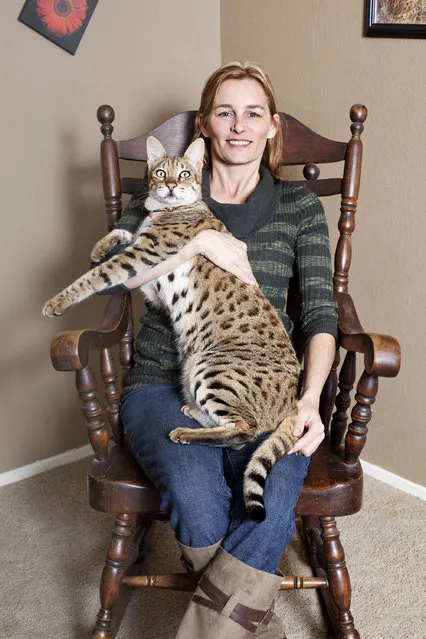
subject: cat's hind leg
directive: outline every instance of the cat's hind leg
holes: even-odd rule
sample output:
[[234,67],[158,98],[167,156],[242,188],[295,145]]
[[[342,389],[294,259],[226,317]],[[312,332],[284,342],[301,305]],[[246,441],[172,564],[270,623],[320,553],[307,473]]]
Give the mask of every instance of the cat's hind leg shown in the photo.
[[255,423],[249,424],[246,420],[239,416],[229,415],[230,416],[217,418],[218,425],[212,428],[193,429],[185,428],[178,428],[173,430],[169,435],[171,442],[185,444],[194,444],[227,447],[238,447],[256,439],[258,431]]
[[[213,421],[207,413],[194,405],[186,404],[180,408],[183,414],[193,419],[198,423],[204,428],[218,428]],[[209,444],[219,447],[224,446],[229,447],[235,450],[241,449],[244,445],[244,443],[236,444],[227,444],[223,445],[219,443],[214,444]],[[181,442],[177,439],[175,443],[188,443],[186,442]],[[170,438],[175,441],[172,437],[170,432]],[[186,429],[180,429],[182,431]],[[190,428],[185,430],[191,430]]]
[[199,424],[204,428],[214,427],[215,424],[208,414],[195,405],[186,404],[181,407],[181,412],[185,415],[191,418]]

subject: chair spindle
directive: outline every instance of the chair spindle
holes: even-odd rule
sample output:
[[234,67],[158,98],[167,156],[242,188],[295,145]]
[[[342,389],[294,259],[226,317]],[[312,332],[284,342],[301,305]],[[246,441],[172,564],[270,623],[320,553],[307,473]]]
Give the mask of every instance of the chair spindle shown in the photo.
[[[167,589],[186,591],[195,590],[199,577],[198,578],[185,573],[173,573],[161,575],[146,575],[124,576],[122,583],[129,586],[136,587]],[[284,577],[278,589],[285,590],[323,588],[329,587],[327,578],[315,577],[288,576]]]
[[114,110],[108,105],[101,105],[97,112],[97,118],[101,125],[101,131],[104,137],[101,143],[101,155],[102,179],[105,203],[105,209],[107,216],[107,225],[108,231],[111,231],[114,227],[121,214],[122,207],[121,198],[121,187],[118,155],[116,143],[112,137],[113,128],[112,123],[115,117]]
[[371,419],[372,413],[371,406],[375,401],[378,390],[378,376],[370,374],[364,371],[357,386],[357,392],[355,396],[356,404],[353,409],[351,414],[352,422],[348,427],[348,431],[345,440],[345,463],[354,465],[357,461],[365,444],[368,430],[367,426]]
[[76,371],[76,384],[82,404],[82,409],[88,430],[88,437],[96,458],[99,462],[107,459],[108,453],[108,433],[105,422],[103,410],[98,398],[96,378],[89,366]]
[[132,366],[132,362],[134,351],[134,327],[131,296],[128,294],[126,302],[129,306],[129,317],[127,329],[120,343],[119,350],[119,359],[123,374],[123,377]]
[[102,377],[104,381],[106,403],[108,419],[111,429],[114,441],[121,444],[122,438],[119,415],[120,403],[120,389],[117,382],[118,380],[115,362],[110,349],[106,348],[101,349],[101,365]]
[[336,410],[333,414],[331,428],[331,445],[334,450],[340,447],[346,432],[348,417],[348,413],[351,403],[351,398],[350,394],[354,386],[356,371],[356,357],[355,352],[348,351],[346,355],[340,371],[338,384],[339,390],[335,400]]
[[338,225],[340,235],[337,245],[335,257],[334,291],[348,293],[349,270],[351,262],[352,246],[352,236],[355,226],[355,216],[359,191],[360,173],[359,169],[362,159],[362,143],[360,138],[367,115],[367,108],[362,105],[354,105],[350,111],[352,137],[347,146],[342,188],[341,212]]
[[330,424],[332,411],[337,389],[337,369],[340,359],[339,349],[337,347],[334,360],[329,374],[322,391],[320,399],[320,412],[321,418],[327,432],[328,428]]

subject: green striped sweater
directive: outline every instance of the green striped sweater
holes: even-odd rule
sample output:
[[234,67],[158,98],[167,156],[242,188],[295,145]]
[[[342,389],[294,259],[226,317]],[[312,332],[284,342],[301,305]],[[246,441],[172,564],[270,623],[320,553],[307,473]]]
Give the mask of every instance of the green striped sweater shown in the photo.
[[[278,311],[290,336],[294,326],[285,311],[286,296],[292,277],[296,276],[299,284],[301,303],[301,331],[304,348],[315,333],[330,333],[337,339],[337,311],[333,296],[331,263],[327,222],[319,198],[305,188],[288,182],[275,180],[267,169],[261,167],[259,185],[244,204],[221,204],[211,199],[208,172],[203,173],[203,199],[218,218],[222,220],[233,235],[247,243],[249,260],[254,274],[261,289]],[[179,370],[171,323],[167,314],[147,305],[147,313],[141,319],[142,327],[135,341],[134,366],[128,374],[124,386],[124,392],[147,384],[179,382]],[[117,227],[134,232],[145,215],[144,204],[147,189],[144,181],[141,191],[133,196],[123,215],[117,223]]]

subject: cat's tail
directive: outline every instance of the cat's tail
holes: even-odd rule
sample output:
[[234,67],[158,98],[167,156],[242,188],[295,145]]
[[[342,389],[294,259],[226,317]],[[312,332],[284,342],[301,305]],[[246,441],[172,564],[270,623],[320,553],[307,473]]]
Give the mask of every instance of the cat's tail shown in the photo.
[[264,500],[264,489],[267,478],[273,467],[293,446],[298,439],[292,435],[292,431],[297,413],[294,412],[283,420],[278,427],[254,452],[248,464],[244,474],[244,482],[243,486],[245,509],[250,518],[256,521],[260,522],[264,520],[266,515]]

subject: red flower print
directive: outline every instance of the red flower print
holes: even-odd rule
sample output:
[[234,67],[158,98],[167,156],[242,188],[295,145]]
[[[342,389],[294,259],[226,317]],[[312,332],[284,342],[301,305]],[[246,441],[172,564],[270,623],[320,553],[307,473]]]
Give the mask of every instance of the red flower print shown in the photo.
[[37,0],[37,13],[49,32],[60,38],[71,34],[78,30],[82,25],[87,15],[87,0]]

